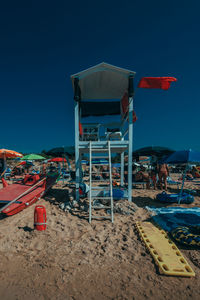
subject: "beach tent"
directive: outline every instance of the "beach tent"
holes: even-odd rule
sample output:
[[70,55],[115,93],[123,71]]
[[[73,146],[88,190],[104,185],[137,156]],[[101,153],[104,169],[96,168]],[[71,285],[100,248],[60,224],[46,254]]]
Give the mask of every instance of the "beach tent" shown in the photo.
[[[180,196],[182,195],[183,191],[184,183],[186,175],[187,170],[189,169],[189,165],[195,163],[200,162],[200,152],[194,151],[190,149],[188,150],[176,151],[166,158],[164,162],[168,164],[182,164],[186,165],[185,170],[183,177],[181,189]],[[179,199],[179,203],[180,205],[180,201]]]

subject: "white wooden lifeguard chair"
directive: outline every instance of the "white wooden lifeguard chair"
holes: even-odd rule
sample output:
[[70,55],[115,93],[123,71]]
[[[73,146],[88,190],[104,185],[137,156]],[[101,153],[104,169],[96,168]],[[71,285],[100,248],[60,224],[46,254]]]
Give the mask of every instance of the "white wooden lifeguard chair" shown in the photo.
[[[89,154],[90,170],[89,215],[89,222],[96,217],[92,215],[92,209],[96,207],[93,203],[95,199],[101,197],[97,187],[93,186],[92,171],[93,159],[97,157],[107,156],[109,165],[108,172],[109,173],[107,185],[108,193],[105,194],[106,187],[98,187],[105,193],[101,194],[103,198],[108,198],[109,205],[103,208],[109,208],[111,221],[113,222],[113,192],[111,166],[111,155],[114,153],[121,153],[121,174],[120,183],[124,188],[124,153],[128,152],[128,200],[132,202],[132,159],[133,137],[133,104],[134,88],[133,81],[135,72],[105,63],[101,63],[97,65],[73,75],[71,77],[74,92],[75,108],[75,154],[76,176],[76,200],[79,201],[79,186],[82,181],[81,164],[82,154],[85,153]],[[102,116],[104,115],[120,115],[121,122],[115,138],[115,131],[111,132],[112,138],[108,138],[108,130],[103,138],[99,135],[99,129],[102,124],[81,124],[81,119],[90,116]],[[121,101],[126,94],[126,111],[123,110],[124,103]],[[80,133],[80,125],[82,133]]]

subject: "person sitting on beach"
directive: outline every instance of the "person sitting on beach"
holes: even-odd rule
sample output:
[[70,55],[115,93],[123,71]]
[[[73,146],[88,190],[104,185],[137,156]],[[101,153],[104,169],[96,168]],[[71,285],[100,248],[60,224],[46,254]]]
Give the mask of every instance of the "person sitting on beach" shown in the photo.
[[19,165],[18,165],[14,167],[11,172],[11,177],[15,178],[15,176],[22,175],[23,173],[23,168]]
[[51,161],[49,168],[49,172],[52,173],[56,172],[57,170],[55,164],[52,162]]
[[102,180],[102,178],[100,174],[100,171],[98,167],[92,166],[92,180],[94,180],[98,181]]
[[169,169],[167,164],[163,163],[164,164],[159,164],[158,169],[159,184],[161,189],[163,189],[162,182],[164,182],[164,188],[166,192],[167,190],[167,178],[169,175]]
[[139,171],[135,174],[133,174],[133,181],[138,182],[146,182],[146,188],[149,189],[150,187],[150,178],[148,172],[147,173],[145,167],[142,166],[140,170],[141,171]]
[[46,163],[43,162],[42,165],[40,172],[41,170],[41,174],[46,175],[46,171],[47,167]]
[[4,160],[2,159],[0,159],[0,174],[2,174],[4,170]]
[[117,172],[117,168],[115,167],[113,167],[113,173],[112,174],[114,179],[119,179],[120,178],[120,174]]
[[100,171],[102,173],[100,173],[103,179],[105,180],[109,178],[109,172],[108,167],[104,166],[101,166]]
[[26,161],[26,164],[24,166],[24,170],[25,174],[29,174],[30,170],[33,165],[34,164],[30,161]]
[[200,176],[199,172],[197,168],[193,166],[191,172],[192,176],[195,178],[200,178]]
[[186,174],[186,179],[191,180],[195,179],[194,178],[194,177],[191,171],[187,171]]

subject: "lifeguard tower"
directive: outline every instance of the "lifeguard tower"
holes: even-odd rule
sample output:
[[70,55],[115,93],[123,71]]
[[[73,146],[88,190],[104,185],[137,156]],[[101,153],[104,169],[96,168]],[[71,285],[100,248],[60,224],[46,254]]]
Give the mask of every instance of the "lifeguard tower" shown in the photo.
[[[75,107],[75,155],[76,177],[76,200],[79,200],[79,187],[82,180],[81,163],[82,155],[87,153],[89,156],[89,180],[90,184],[89,199],[89,223],[93,218],[97,218],[92,213],[95,208],[94,200],[101,197],[106,199],[109,204],[102,208],[109,209],[110,213],[109,217],[113,223],[113,191],[111,166],[111,156],[115,153],[120,153],[121,159],[120,182],[121,186],[127,189],[127,199],[132,202],[132,159],[133,137],[133,105],[134,87],[133,83],[135,72],[105,63],[101,63],[97,65],[82,71],[71,76],[74,93]],[[108,163],[107,178],[107,184],[100,186],[94,185],[93,174],[94,159],[107,158]],[[94,116],[104,116],[107,115],[120,115],[120,122],[116,124],[82,123],[83,117]],[[124,157],[125,151],[128,155],[128,167],[126,187],[124,180]],[[103,137],[100,133],[102,126],[105,129]]]

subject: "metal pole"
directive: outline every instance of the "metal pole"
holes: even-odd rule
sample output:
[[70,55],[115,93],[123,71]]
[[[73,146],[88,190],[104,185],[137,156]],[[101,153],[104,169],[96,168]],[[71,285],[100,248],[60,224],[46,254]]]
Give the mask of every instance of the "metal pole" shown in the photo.
[[79,155],[79,102],[75,102],[75,159],[76,177],[76,200],[79,201],[79,183],[80,181],[79,174],[80,167],[79,158],[80,160]]
[[[124,186],[124,151],[123,151],[120,156],[121,156],[120,172],[120,185],[123,186]],[[124,141],[124,125],[122,117],[121,118],[121,125],[120,127],[122,135],[122,139],[120,140]]]
[[62,173],[63,179],[63,186],[64,184],[64,160],[65,156],[64,145],[63,148],[63,169]]
[[123,186],[124,186],[124,152],[122,152],[121,155],[121,162],[120,177],[120,185]]
[[79,156],[79,174],[80,182],[84,181],[83,180],[83,176],[82,165],[82,153],[80,153]]
[[4,179],[5,177],[5,173],[7,169],[7,165],[6,156],[4,152],[4,171],[3,169],[4,173]]
[[129,132],[129,137],[128,160],[128,201],[131,202],[132,200],[132,158],[133,140],[133,97],[129,97]]
[[186,176],[187,171],[189,167],[189,165],[187,164],[184,172],[182,181],[181,190],[179,194],[178,200],[178,204],[180,204],[182,195],[183,193],[183,189]]
[[90,183],[89,198],[89,223],[91,223],[92,217],[92,203],[93,205],[92,200],[92,147],[91,143],[92,143],[90,140],[89,145],[89,177]]

